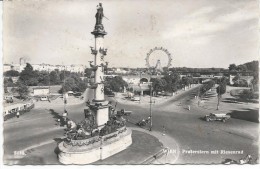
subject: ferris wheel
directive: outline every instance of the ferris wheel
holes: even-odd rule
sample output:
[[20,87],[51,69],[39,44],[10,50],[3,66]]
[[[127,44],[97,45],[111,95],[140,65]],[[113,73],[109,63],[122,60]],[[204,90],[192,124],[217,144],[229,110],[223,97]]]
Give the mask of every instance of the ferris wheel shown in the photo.
[[150,50],[147,54],[146,59],[145,57],[146,62],[146,66],[150,69],[155,69],[155,71],[162,71],[163,66],[164,67],[169,68],[171,66],[172,58],[171,54],[166,48],[160,47],[154,47],[154,48]]

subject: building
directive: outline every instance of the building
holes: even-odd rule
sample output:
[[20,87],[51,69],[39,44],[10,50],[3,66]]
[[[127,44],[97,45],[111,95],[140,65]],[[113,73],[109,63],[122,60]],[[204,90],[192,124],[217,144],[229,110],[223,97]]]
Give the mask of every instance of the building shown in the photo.
[[50,93],[50,88],[47,86],[37,86],[39,87],[34,87],[33,90],[33,94],[34,96],[39,95],[49,95]]
[[[78,73],[84,73],[86,66],[82,65],[74,65],[76,64],[68,65],[54,65],[42,63],[43,64],[31,64],[33,68],[33,70],[41,71],[45,71],[49,72],[57,70],[62,71],[66,71]],[[3,67],[3,72],[9,71],[12,70],[19,71],[17,72],[22,72],[26,66],[26,64],[25,63],[20,61],[20,64],[4,64]]]
[[12,65],[10,64],[3,64],[3,72],[6,72],[12,70]]

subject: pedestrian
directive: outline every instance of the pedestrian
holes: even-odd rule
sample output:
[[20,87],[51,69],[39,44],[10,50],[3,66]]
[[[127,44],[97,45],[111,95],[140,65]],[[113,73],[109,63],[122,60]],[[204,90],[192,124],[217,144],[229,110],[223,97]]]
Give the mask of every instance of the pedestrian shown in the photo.
[[65,110],[65,113],[64,111],[63,116],[64,126],[66,126],[68,113],[67,114],[67,110]]
[[57,125],[60,126],[60,118],[58,118],[57,121]]
[[190,105],[188,105],[188,109],[190,112]]
[[163,134],[162,135],[164,136],[166,132],[166,129],[164,125],[163,126]]
[[20,114],[18,110],[16,114],[17,118],[19,118]]
[[91,105],[90,104],[90,101],[89,100],[86,102],[87,106]]

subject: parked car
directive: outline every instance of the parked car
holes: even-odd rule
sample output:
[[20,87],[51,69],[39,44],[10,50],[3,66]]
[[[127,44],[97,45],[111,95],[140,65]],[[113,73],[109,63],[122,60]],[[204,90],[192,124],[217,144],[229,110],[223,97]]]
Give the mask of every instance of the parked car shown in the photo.
[[5,97],[6,103],[13,103],[13,97],[11,96],[7,96]]
[[229,118],[230,120],[231,116],[227,114],[218,114],[210,113],[210,114],[205,116],[205,120],[208,121],[219,121],[226,122]]
[[48,96],[43,96],[39,99],[42,101],[48,101],[48,99],[49,101]]
[[74,94],[74,92],[72,91],[68,91],[67,94],[69,96],[73,96]]
[[109,94],[106,95],[109,97],[115,97],[115,94],[113,93]]
[[75,95],[73,96],[78,97],[82,95],[82,93],[80,92],[78,92],[73,94]]
[[115,93],[110,89],[105,87],[104,94],[108,96],[109,97],[115,97]]
[[140,97],[139,96],[135,96],[131,98],[131,101],[140,101]]

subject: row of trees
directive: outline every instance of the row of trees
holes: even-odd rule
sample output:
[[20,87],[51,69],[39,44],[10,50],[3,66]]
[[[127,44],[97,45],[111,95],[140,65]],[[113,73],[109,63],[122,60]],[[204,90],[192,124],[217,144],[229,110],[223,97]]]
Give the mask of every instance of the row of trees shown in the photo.
[[[224,77],[219,80],[218,79],[218,84],[219,84],[217,88],[216,89],[218,99],[217,106],[217,110],[219,110],[220,101],[222,97],[223,94],[226,93],[226,89],[227,83],[228,80]],[[201,98],[205,95],[207,91],[208,91],[214,87],[216,83],[216,81],[212,80],[211,80],[207,82],[202,85],[199,90],[199,95],[197,95]]]
[[198,96],[201,97],[203,97],[206,93],[207,91],[211,89],[211,88],[215,86],[215,81],[211,80],[205,83],[200,87]]
[[[181,79],[180,75],[175,73],[176,74],[165,75],[164,77],[160,78],[151,78],[150,82],[152,82],[152,88],[156,95],[159,93],[157,92],[161,92],[163,91],[171,93],[175,92],[180,89],[187,87],[191,87],[189,86],[193,83],[198,83],[198,80],[191,77],[182,77]],[[126,82],[123,80],[121,76],[115,76],[117,77],[110,78],[106,78],[105,85],[106,88],[111,90],[115,92],[120,92],[124,89],[123,88],[128,86]]]
[[233,78],[234,86],[243,87],[249,87],[247,86],[251,84],[248,84],[246,80],[240,79],[241,75],[247,75],[243,73],[239,73],[237,72],[249,71],[253,72],[250,74],[253,75],[253,80],[251,82],[252,89],[253,91],[257,91],[258,90],[259,82],[259,62],[257,61],[251,61],[253,62],[248,62],[244,64],[238,65],[234,64],[230,64],[229,66],[229,70],[231,73],[232,71],[234,75],[236,75],[234,79]]
[[198,83],[198,79],[195,79],[191,77],[183,77],[181,78],[179,74],[175,73],[171,74],[164,75],[162,78],[151,78],[152,86],[153,90],[156,94],[157,95],[158,93],[163,91],[171,93],[175,92],[180,89],[184,88],[185,90],[185,87],[190,87],[191,83],[192,84]]
[[238,65],[234,64],[230,64],[229,67],[229,71],[233,72],[246,71],[258,72],[259,68],[259,62],[257,61],[251,61],[253,62],[249,62],[242,64]]

